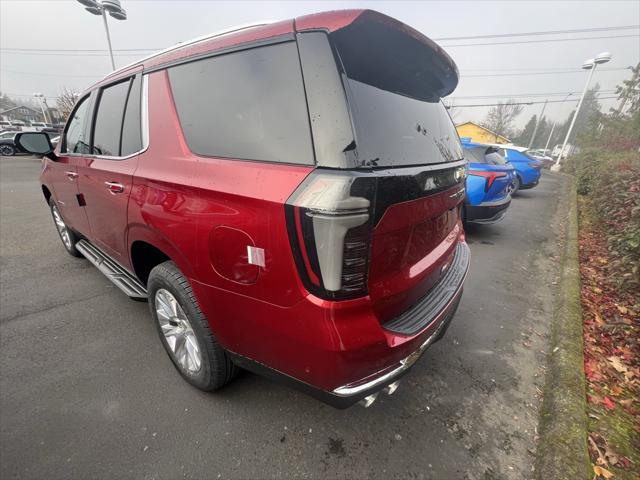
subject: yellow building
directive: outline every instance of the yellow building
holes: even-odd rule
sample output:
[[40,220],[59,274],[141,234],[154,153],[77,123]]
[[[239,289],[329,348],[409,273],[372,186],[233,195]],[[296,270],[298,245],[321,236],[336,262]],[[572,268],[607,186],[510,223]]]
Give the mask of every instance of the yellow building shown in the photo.
[[461,139],[466,137],[475,142],[482,143],[507,144],[510,143],[510,139],[497,134],[494,132],[473,122],[467,122],[456,126],[457,131]]

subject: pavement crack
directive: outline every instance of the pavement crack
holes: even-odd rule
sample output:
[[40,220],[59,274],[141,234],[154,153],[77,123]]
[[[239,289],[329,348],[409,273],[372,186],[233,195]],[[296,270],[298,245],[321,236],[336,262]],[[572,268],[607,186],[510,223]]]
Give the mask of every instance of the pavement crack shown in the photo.
[[19,319],[52,310],[62,307],[84,302],[90,300],[106,295],[110,292],[105,292],[97,294],[91,296],[67,301],[58,303],[41,308],[32,310],[32,311],[21,312],[12,316],[6,317],[0,317],[0,324],[8,323]]

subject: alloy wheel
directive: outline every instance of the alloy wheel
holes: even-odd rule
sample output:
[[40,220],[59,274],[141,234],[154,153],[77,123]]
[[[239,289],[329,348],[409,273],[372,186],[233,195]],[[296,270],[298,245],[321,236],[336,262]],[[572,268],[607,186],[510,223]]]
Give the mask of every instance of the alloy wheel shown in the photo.
[[72,244],[70,235],[67,227],[59,212],[57,207],[54,204],[52,207],[52,213],[55,224],[60,236],[63,243],[68,250],[72,249]]
[[13,156],[14,154],[15,153],[13,148],[9,145],[0,145],[0,155],[5,156]]
[[178,365],[187,373],[191,375],[195,374],[201,370],[203,361],[200,347],[194,331],[190,322],[184,311],[172,293],[165,289],[161,288],[156,291],[154,300],[157,317],[160,327],[170,351]]

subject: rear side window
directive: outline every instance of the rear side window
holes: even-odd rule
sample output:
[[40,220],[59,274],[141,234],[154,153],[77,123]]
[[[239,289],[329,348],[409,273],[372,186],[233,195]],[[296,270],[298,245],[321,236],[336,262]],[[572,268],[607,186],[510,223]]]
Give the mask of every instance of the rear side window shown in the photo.
[[133,79],[130,91],[128,97],[122,131],[121,149],[120,156],[126,156],[138,152],[142,149],[141,114],[141,75]]
[[130,85],[130,81],[126,81],[106,88],[102,90],[96,112],[93,139],[93,153],[97,155],[112,156],[119,156],[120,141],[124,111],[127,97]]
[[197,155],[303,164],[312,164],[314,159],[301,71],[295,41],[211,57],[168,69],[173,96],[182,128],[189,148]]
[[88,153],[88,138],[85,137],[84,127],[89,105],[89,95],[79,102],[74,112],[72,117],[69,121],[65,134],[62,149],[62,153]]
[[94,155],[115,156],[126,156],[140,151],[142,146],[141,131],[141,78],[138,76],[132,79],[104,88],[101,92],[98,101],[93,133],[93,146],[92,151]]

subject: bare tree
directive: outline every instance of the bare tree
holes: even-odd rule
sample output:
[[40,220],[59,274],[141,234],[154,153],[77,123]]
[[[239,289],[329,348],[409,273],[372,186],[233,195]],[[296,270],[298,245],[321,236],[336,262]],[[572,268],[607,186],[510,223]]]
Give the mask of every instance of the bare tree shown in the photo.
[[517,105],[513,99],[509,99],[508,101],[499,103],[490,109],[481,125],[495,133],[498,136],[508,137],[512,135],[512,126],[515,119],[522,111],[524,107],[521,105]]
[[56,102],[57,107],[60,113],[63,117],[66,120],[70,114],[78,98],[78,94],[71,89],[67,87],[63,87],[61,92],[59,96],[57,97]]

